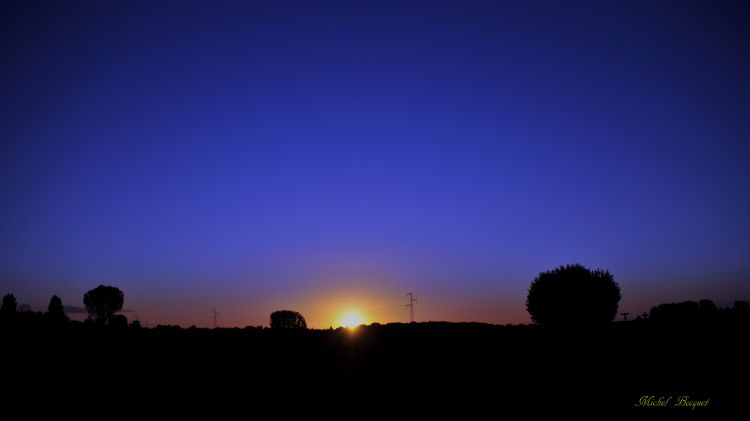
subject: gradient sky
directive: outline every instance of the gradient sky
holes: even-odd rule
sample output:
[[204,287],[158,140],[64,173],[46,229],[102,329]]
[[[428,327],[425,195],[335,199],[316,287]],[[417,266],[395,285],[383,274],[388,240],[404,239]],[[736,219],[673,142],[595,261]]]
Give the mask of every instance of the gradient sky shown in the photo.
[[54,293],[66,304],[81,306],[83,293],[101,283],[119,286],[126,293],[125,307],[146,324],[168,323],[208,325],[211,308],[220,310],[219,323],[226,326],[264,325],[273,309],[290,308],[302,312],[314,328],[334,325],[345,308],[360,309],[368,322],[408,321],[405,292],[415,292],[417,320],[529,322],[523,303],[528,285],[538,272],[572,262],[610,270],[623,289],[621,310],[636,314],[664,301],[711,298],[721,305],[750,296],[750,9],[747,2],[706,1],[298,1],[2,1],[0,14],[0,293],[13,292],[19,301],[43,310]]

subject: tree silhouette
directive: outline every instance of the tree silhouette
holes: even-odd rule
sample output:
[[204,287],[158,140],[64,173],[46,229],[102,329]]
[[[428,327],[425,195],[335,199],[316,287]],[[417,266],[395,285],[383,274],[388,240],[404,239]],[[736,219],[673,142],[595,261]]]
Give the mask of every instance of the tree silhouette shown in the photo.
[[306,329],[307,327],[304,317],[299,312],[288,310],[279,310],[270,314],[270,324],[272,329]]
[[56,322],[67,321],[68,319],[64,312],[64,308],[61,299],[57,295],[53,295],[48,306],[47,316],[51,321]]
[[621,297],[619,285],[613,280],[613,276],[608,271],[598,270],[591,270],[579,264],[574,264],[559,267],[550,271],[540,273],[530,285],[526,301],[526,307],[533,321],[544,326],[556,326],[571,325],[584,326],[601,325],[611,322],[616,315],[619,301]]
[[683,301],[685,302],[673,303],[663,303],[650,309],[650,319],[655,322],[664,323],[693,323],[697,321],[701,318],[701,308],[699,303],[692,301]]
[[717,317],[719,313],[719,309],[712,300],[707,299],[703,299],[699,301],[699,307],[701,315],[701,318],[705,320],[709,320]]
[[4,314],[11,314],[16,313],[17,309],[17,303],[16,299],[14,295],[9,293],[4,296],[2,302],[2,306],[0,307],[0,311]]
[[99,285],[98,287],[87,292],[84,296],[83,300],[87,310],[89,313],[89,317],[99,324],[104,325],[109,324],[116,312],[121,311],[124,301],[124,294],[120,289],[112,286]]
[[110,319],[109,326],[115,328],[120,329],[124,329],[128,327],[128,321],[126,316],[122,314],[118,314],[116,315],[115,315]]
[[750,304],[746,301],[739,301],[739,300],[734,302],[734,305],[732,309],[735,313],[740,314],[750,314]]

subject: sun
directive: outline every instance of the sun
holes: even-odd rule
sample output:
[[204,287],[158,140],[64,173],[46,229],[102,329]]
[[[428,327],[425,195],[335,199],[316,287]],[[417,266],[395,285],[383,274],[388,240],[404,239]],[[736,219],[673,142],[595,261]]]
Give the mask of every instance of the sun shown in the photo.
[[342,313],[340,320],[339,325],[343,327],[350,328],[354,328],[360,325],[365,323],[363,316],[358,312],[354,310],[349,310]]

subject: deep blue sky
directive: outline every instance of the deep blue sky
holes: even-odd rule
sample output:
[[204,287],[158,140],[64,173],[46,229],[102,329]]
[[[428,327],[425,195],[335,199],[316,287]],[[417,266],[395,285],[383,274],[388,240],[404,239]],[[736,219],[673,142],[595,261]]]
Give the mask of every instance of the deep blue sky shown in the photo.
[[103,282],[124,289],[127,307],[148,323],[208,324],[210,308],[217,307],[227,325],[265,324],[270,311],[286,306],[302,311],[315,327],[327,326],[343,306],[361,309],[371,321],[405,320],[404,292],[415,291],[418,319],[527,322],[522,303],[529,283],[539,271],[574,262],[610,269],[623,288],[622,311],[641,312],[662,301],[711,298],[722,304],[750,297],[750,41],[750,11],[746,2],[703,1],[529,2],[344,1],[1,2],[0,19],[0,293],[13,292],[20,301],[42,309],[54,293],[67,304],[80,305],[83,292]]

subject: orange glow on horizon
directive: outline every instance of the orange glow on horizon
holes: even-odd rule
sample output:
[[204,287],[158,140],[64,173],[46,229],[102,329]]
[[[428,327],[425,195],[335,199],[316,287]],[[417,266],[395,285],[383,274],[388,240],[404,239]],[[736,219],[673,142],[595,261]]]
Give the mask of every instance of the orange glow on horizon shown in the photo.
[[358,311],[353,309],[349,309],[342,312],[341,316],[339,317],[338,326],[342,327],[351,328],[355,328],[361,325],[366,323],[366,318]]
[[384,323],[400,320],[397,314],[392,313],[393,308],[400,309],[400,303],[394,303],[392,297],[400,298],[397,294],[372,288],[352,286],[336,286],[331,288],[321,290],[297,296],[289,306],[301,312],[307,320],[308,327],[321,329],[356,326],[375,322]]

